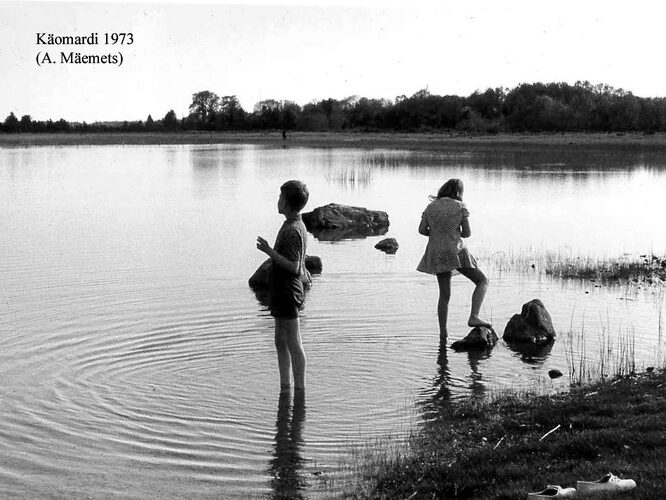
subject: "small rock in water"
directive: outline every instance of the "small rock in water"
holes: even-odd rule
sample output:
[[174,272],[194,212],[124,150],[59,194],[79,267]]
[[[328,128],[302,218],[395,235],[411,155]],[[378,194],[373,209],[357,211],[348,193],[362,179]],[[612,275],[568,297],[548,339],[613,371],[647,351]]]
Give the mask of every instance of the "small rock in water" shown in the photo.
[[375,248],[383,251],[388,254],[395,254],[399,248],[399,244],[395,238],[386,238],[375,244]]
[[548,371],[548,374],[551,379],[555,379],[560,377],[564,375],[563,374],[560,370],[556,369],[552,369]]
[[473,328],[465,338],[452,343],[451,347],[456,350],[475,350],[482,349],[480,350],[491,348],[496,344],[498,338],[492,327],[478,326]]

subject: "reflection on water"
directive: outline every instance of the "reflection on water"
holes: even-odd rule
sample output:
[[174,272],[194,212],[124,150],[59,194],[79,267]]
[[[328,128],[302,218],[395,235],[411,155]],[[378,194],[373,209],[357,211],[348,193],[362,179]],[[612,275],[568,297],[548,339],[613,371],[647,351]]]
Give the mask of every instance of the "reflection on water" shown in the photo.
[[599,146],[588,144],[583,146],[563,145],[538,145],[520,144],[488,145],[476,144],[471,148],[465,145],[454,145],[440,151],[419,152],[415,151],[377,150],[368,152],[361,157],[357,157],[353,165],[360,167],[369,167],[386,169],[408,167],[413,168],[430,168],[434,166],[445,165],[457,168],[471,167],[504,170],[515,170],[528,174],[537,172],[543,174],[557,176],[570,176],[575,173],[592,173],[602,171],[646,169],[655,169],[660,170],[664,168],[664,152],[659,150],[640,150],[633,147]]
[[340,227],[342,228],[322,229],[315,229],[311,231],[312,235],[320,241],[334,242],[349,239],[360,239],[372,236],[377,236],[386,234],[390,228],[386,227],[380,227],[376,228],[368,227]]
[[433,380],[432,385],[431,394],[425,401],[421,402],[423,409],[423,414],[426,420],[429,420],[432,416],[436,414],[439,408],[450,403],[451,399],[451,375],[448,365],[448,357],[446,339],[440,340],[437,359],[437,373]]
[[520,343],[513,342],[511,343],[507,343],[507,347],[518,356],[519,356],[520,360],[526,363],[537,366],[541,366],[545,363],[553,348],[554,342],[542,344]]
[[303,467],[305,460],[302,456],[301,450],[303,443],[302,433],[306,414],[305,395],[304,391],[295,391],[292,405],[290,392],[282,391],[279,397],[276,424],[276,431],[273,457],[270,462],[269,473],[272,478],[270,482],[273,493],[272,498],[279,499],[300,499],[306,497],[305,490],[308,485],[304,476]]
[[[567,254],[616,256],[623,252],[666,252],[666,234],[661,229],[665,211],[666,161],[658,153],[621,150],[505,147],[446,150],[441,152],[300,148],[292,144],[286,149],[249,146],[47,147],[0,150],[0,372],[0,448],[0,497],[76,496],[181,497],[307,497],[322,476],[335,474],[352,446],[386,435],[408,435],[412,423],[429,420],[440,408],[468,398],[484,398],[497,389],[531,387],[554,369],[568,373],[564,339],[570,329],[590,347],[585,359],[594,358],[600,331],[609,342],[629,330],[635,337],[636,366],[651,365],[664,352],[663,317],[664,295],[653,286],[638,290],[558,280],[537,273],[494,268],[492,255],[566,249]],[[391,224],[385,234],[398,240],[401,251],[389,256],[373,247],[384,234],[309,236],[307,254],[322,257],[323,269],[309,292],[300,327],[309,358],[307,420],[304,400],[275,397],[277,381],[272,319],[247,282],[265,256],[254,249],[257,235],[273,240],[282,220],[275,207],[280,185],[291,177],[304,180],[311,191],[306,211],[334,202],[388,212]],[[491,281],[482,314],[493,321],[499,336],[509,318],[534,297],[545,302],[559,336],[555,343],[538,349],[510,346],[501,341],[488,353],[458,353],[439,343],[436,309],[438,290],[435,278],[415,271],[427,240],[416,233],[420,217],[431,195],[451,176],[464,179],[473,235],[467,242]],[[449,343],[465,336],[472,284],[455,278],[449,312]]]
[[490,357],[491,353],[489,350],[471,350],[467,352],[468,363],[470,370],[470,374],[469,378],[470,382],[470,389],[471,399],[482,401],[486,394],[487,388],[484,382],[482,370],[480,368],[482,361],[486,360]]

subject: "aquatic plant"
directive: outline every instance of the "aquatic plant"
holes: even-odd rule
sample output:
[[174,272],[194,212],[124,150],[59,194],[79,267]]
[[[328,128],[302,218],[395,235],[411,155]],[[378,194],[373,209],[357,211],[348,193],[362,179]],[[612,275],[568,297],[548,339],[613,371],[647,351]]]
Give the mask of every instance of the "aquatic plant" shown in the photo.
[[349,188],[355,188],[359,187],[366,188],[370,186],[372,181],[372,173],[369,168],[349,167],[341,167],[327,176],[327,180],[334,182],[342,187]]
[[620,377],[629,375],[635,372],[636,367],[635,356],[635,330],[631,328],[625,328],[619,323],[617,335],[610,335],[610,319],[607,315],[606,323],[600,318],[600,327],[595,338],[598,349],[596,356],[589,350],[587,340],[589,335],[585,328],[584,318],[579,328],[575,329],[572,315],[570,327],[564,338],[565,347],[564,351],[568,367],[569,380],[572,385],[581,385],[592,381],[601,380],[611,377]]

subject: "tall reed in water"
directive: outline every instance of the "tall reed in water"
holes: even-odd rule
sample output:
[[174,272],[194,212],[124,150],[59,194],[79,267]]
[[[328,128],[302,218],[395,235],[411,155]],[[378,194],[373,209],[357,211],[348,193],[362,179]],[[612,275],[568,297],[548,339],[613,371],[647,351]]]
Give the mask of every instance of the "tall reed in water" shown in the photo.
[[[570,383],[574,385],[580,385],[591,381],[611,377],[625,376],[635,372],[635,329],[625,328],[619,323],[617,336],[610,335],[610,318],[607,316],[605,325],[602,319],[600,328],[593,339],[586,330],[584,320],[579,329],[573,330],[573,313],[569,331],[564,339],[565,345],[565,356],[567,360]],[[590,348],[590,342],[597,342],[597,351],[595,355]]]
[[342,167],[326,177],[330,180],[343,187],[350,188],[363,187],[368,188],[372,181],[372,175],[371,170],[367,168],[349,167]]

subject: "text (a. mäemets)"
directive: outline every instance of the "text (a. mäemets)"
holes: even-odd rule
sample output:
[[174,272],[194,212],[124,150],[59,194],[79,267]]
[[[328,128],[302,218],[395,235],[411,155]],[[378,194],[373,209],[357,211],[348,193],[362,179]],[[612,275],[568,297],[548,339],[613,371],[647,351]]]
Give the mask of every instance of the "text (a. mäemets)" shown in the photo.
[[60,52],[57,56],[49,54],[49,52],[38,52],[36,58],[36,62],[38,66],[49,64],[66,64],[87,65],[91,64],[110,65],[121,66],[124,60],[124,58],[121,52],[104,54],[82,54],[79,52]]
[[36,44],[39,45],[132,45],[134,42],[134,35],[130,32],[113,32],[100,34],[96,32],[84,35],[66,35],[42,32],[36,32]]

